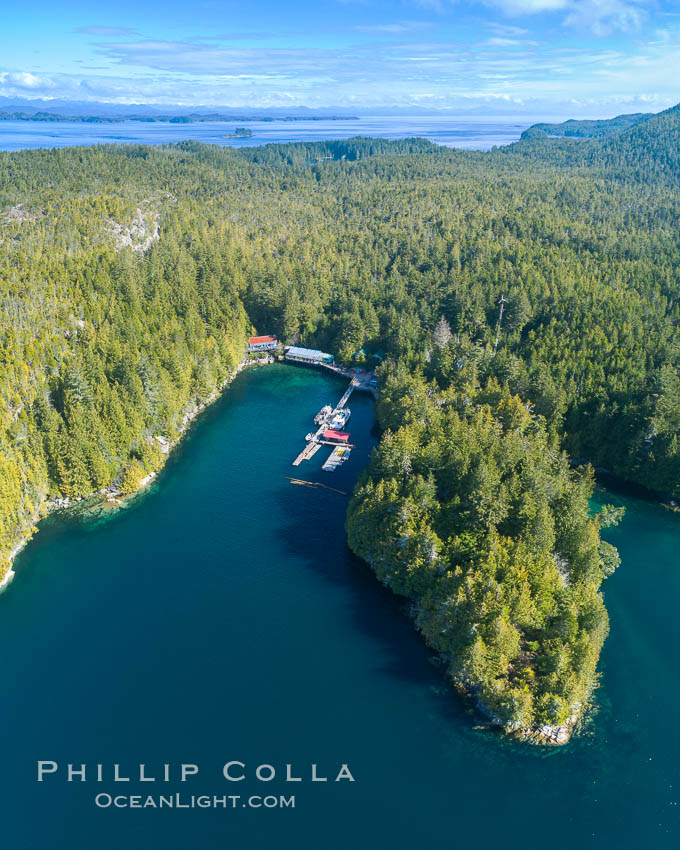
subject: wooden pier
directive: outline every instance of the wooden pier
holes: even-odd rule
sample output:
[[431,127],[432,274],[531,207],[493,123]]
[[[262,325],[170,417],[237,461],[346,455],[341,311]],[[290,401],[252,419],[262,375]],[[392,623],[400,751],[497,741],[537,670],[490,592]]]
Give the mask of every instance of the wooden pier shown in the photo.
[[339,411],[343,409],[354,389],[358,386],[358,382],[355,376],[350,382],[349,386],[337,404],[335,408],[331,413],[329,418],[331,418]]
[[336,442],[328,440],[320,440],[316,441],[319,445],[326,445],[336,447],[340,446],[341,447],[352,449],[356,448],[356,446],[347,442]]
[[[319,351],[290,346],[283,356],[288,360],[321,367],[350,379],[349,385],[340,399],[332,410],[323,420],[315,432],[309,434],[307,444],[298,456],[294,460],[292,465],[297,467],[303,462],[313,457],[322,445],[345,446],[349,452],[355,447],[347,443],[337,443],[329,441],[323,439],[323,433],[336,415],[341,412],[355,389],[369,392],[377,399],[377,390],[373,377],[373,371],[366,371],[335,364],[333,356]],[[329,471],[333,469],[340,464],[331,462],[338,457],[335,449],[322,468]]]
[[[344,445],[341,443],[334,443],[322,439],[323,432],[327,429],[327,421],[332,419],[336,414],[344,408],[352,393],[359,383],[355,375],[346,390],[336,405],[325,420],[320,425],[301,453],[295,459],[292,464],[294,466],[299,466],[303,461],[308,460],[320,449],[322,445]],[[347,448],[354,448],[347,444]]]
[[299,466],[302,461],[309,460],[321,447],[321,442],[315,441],[309,441],[303,450],[296,458],[293,462],[292,466]]

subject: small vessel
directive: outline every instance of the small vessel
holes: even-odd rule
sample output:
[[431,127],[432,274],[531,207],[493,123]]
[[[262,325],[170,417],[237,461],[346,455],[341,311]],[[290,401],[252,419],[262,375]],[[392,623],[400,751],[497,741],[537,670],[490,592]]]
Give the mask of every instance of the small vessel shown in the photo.
[[351,412],[349,408],[340,408],[327,422],[327,427],[334,430],[342,430],[351,416]]
[[312,441],[315,437],[315,433],[311,432],[305,436],[305,440],[308,442]]
[[316,415],[313,420],[316,425],[319,425],[326,421],[326,420],[332,411],[332,407],[329,405],[325,405]]

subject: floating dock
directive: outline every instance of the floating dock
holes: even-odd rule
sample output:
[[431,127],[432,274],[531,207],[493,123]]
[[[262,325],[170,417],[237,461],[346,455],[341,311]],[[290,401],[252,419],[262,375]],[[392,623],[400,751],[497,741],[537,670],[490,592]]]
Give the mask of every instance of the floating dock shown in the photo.
[[292,466],[299,466],[302,461],[309,460],[321,447],[322,443],[314,440],[308,442],[306,446],[293,462]]
[[351,452],[350,446],[342,446],[340,445],[335,447],[333,451],[325,462],[321,468],[325,471],[332,472],[345,461],[348,459]]
[[341,432],[349,419],[350,411],[345,406],[355,388],[367,391],[377,398],[377,387],[373,372],[336,365],[333,356],[320,351],[300,348],[292,346],[287,349],[284,355],[285,359],[322,367],[351,379],[349,385],[334,408],[329,405],[324,406],[313,419],[318,430],[307,435],[307,445],[293,462],[293,466],[299,466],[303,461],[308,460],[317,452],[321,445],[331,445],[344,450],[339,454],[334,450],[322,467],[325,471],[332,471],[347,458],[354,447],[347,442],[330,442],[324,439],[324,431],[328,430]]
[[[352,447],[347,442],[339,445],[323,438],[328,429],[327,422],[332,421],[334,417],[343,412],[346,404],[355,388],[360,384],[355,376],[334,408],[324,407],[315,418],[315,422],[318,426],[317,430],[308,436],[308,441],[306,446],[293,462],[292,466],[299,466],[302,462],[310,459],[324,444],[346,449],[348,457]],[[322,468],[327,471],[335,468],[345,457],[328,467],[328,465],[333,457],[339,457],[334,450]],[[329,412],[325,416],[321,416],[328,408]],[[350,417],[343,417],[345,421]]]

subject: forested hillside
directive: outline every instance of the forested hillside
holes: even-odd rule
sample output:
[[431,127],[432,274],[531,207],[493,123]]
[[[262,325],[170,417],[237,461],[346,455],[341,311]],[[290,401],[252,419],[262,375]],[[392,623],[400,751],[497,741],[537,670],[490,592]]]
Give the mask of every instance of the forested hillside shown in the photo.
[[590,517],[588,502],[593,486],[588,472],[571,472],[568,460],[549,437],[543,423],[520,400],[494,382],[482,389],[461,393],[457,387],[435,393],[425,382],[404,376],[390,376],[378,409],[386,434],[361,481],[348,512],[349,545],[368,562],[385,585],[416,601],[417,623],[429,644],[446,655],[453,679],[500,725],[509,730],[549,729],[549,736],[559,741],[567,738],[569,725],[588,699],[609,620],[598,587],[619,563],[615,548],[599,539],[600,527],[617,519],[608,508],[601,516]]
[[[560,452],[680,498],[679,112],[676,108],[619,133],[590,140],[531,138],[505,149],[481,154],[442,149],[427,142],[366,139],[233,150],[190,143],[159,147],[102,147],[0,154],[0,291],[3,302],[0,350],[0,562],[4,568],[49,499],[74,498],[113,484],[126,493],[164,461],[162,447],[178,433],[186,416],[228,378],[240,360],[250,328],[330,349],[343,360],[359,349],[384,354],[380,419],[387,432],[351,510],[350,540],[385,580],[387,564],[410,573],[393,588],[419,600],[421,627],[431,643],[455,655],[454,676],[471,682],[503,718],[560,718],[585,699],[607,624],[597,590],[606,566],[597,566],[598,524],[586,516],[587,477],[574,478]],[[433,546],[431,567],[394,554],[411,522]],[[458,599],[464,585],[467,601],[449,639],[439,638],[443,593]],[[386,524],[385,552],[374,553],[364,541],[366,515]],[[480,644],[459,632],[473,617],[480,640],[500,665],[493,675],[479,661]],[[507,300],[497,353],[494,349],[500,296]],[[509,586],[520,572],[527,589],[520,603]],[[490,608],[485,601],[490,575],[500,588]],[[521,453],[535,459],[533,478]],[[506,506],[492,517],[494,499]]]
[[563,137],[568,138],[578,138],[585,139],[611,135],[629,128],[652,117],[652,113],[636,113],[632,114],[623,114],[611,119],[579,120],[572,119],[559,123],[542,123],[534,124],[522,133],[522,139],[546,136],[553,138]]

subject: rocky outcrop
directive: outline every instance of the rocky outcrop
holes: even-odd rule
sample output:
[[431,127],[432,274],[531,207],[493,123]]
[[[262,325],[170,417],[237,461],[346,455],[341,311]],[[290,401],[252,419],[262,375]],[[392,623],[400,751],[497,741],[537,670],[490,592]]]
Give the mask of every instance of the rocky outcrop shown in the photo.
[[160,236],[160,220],[159,213],[154,210],[137,207],[135,216],[128,226],[112,220],[108,224],[108,231],[114,236],[116,252],[128,247],[135,253],[145,253]]

